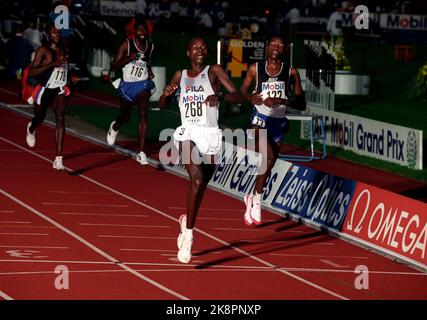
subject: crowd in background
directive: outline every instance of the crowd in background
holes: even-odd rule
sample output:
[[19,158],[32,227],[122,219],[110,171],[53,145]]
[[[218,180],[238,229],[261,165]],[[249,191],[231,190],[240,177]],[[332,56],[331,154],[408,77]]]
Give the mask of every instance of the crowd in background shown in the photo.
[[[153,22],[156,30],[169,30],[172,25],[174,31],[189,32],[199,31],[221,35],[226,22],[236,22],[244,16],[259,19],[266,27],[265,36],[279,34],[290,40],[294,39],[297,31],[297,27],[305,17],[318,17],[328,19],[327,30],[332,36],[339,35],[341,31],[334,28],[341,12],[354,12],[355,7],[360,4],[366,5],[371,12],[378,13],[421,14],[427,14],[427,0],[294,0],[235,0],[231,1],[219,0],[126,0],[135,3],[135,13],[143,15]],[[73,16],[81,13],[100,17],[101,0],[0,0],[0,44],[2,53],[0,65],[7,59],[9,66],[8,71],[11,76],[19,76],[19,70],[30,61],[31,55],[43,42],[45,38],[43,30],[45,24],[55,18],[54,8],[58,5],[66,5]],[[62,35],[64,39],[72,36],[73,28],[71,23],[71,30],[62,30]]]

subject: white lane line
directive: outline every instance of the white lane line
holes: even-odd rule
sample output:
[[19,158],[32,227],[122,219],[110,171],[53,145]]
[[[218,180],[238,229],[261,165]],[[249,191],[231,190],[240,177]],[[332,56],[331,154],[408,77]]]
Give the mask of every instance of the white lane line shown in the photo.
[[89,100],[99,103],[101,102],[101,103],[106,105],[115,107],[119,107],[119,104],[114,104],[105,100],[101,99],[97,99],[83,94],[78,93],[74,93],[74,95]]
[[[214,230],[229,231],[242,231],[261,232],[274,232],[271,230],[260,229],[258,228],[256,229],[252,228],[221,228],[217,227],[219,228],[213,228]],[[284,231],[279,232],[281,233],[301,233],[304,231],[290,230],[286,230]]]
[[[190,268],[192,269],[184,268],[174,268],[170,269],[135,269],[136,271],[141,272],[243,272],[241,271],[250,272],[274,272],[275,270],[266,269],[268,270],[260,269],[262,270],[256,269],[237,268],[233,269],[231,268],[225,269],[200,269]],[[32,275],[53,274],[56,272],[51,270],[49,271],[35,271],[13,272],[0,272],[0,276],[17,275]],[[128,272],[122,269],[116,270],[107,269],[105,270],[69,270],[68,273],[117,273]]]
[[341,265],[334,262],[330,260],[324,259],[320,259],[320,261],[331,266],[335,268],[348,268],[351,266],[345,265]]
[[10,95],[16,96],[20,97],[18,96],[20,95],[15,92],[9,90],[3,89],[5,88],[0,88],[0,91],[4,92]]
[[108,261],[91,261],[71,260],[31,260],[11,259],[0,259],[0,262],[4,262],[8,263],[12,262],[15,263],[15,262],[19,263],[23,262],[40,263],[56,263],[81,264],[105,264],[112,265],[117,264],[119,263]]
[[[243,212],[246,210],[241,209],[237,209],[223,208],[225,209],[217,208],[199,208],[199,211],[215,211],[219,212],[223,211],[238,212]],[[169,209],[186,210],[188,209],[185,207],[168,207]]]
[[[350,273],[355,274],[354,270],[345,270],[333,269],[311,268],[300,268],[285,267],[281,268],[281,269],[289,271],[300,272],[311,272],[316,273],[320,272],[331,273]],[[405,272],[383,271],[374,271],[370,270],[366,273],[373,274],[394,275],[407,275],[422,276],[426,277],[427,273],[418,272],[420,273],[412,272]]]
[[122,248],[119,250],[124,251],[133,251],[150,252],[177,252],[177,250],[158,249],[148,249],[130,248]]
[[14,300],[14,299],[2,291],[0,289],[0,297],[6,300]]
[[[240,240],[240,242],[259,243],[279,243],[298,244],[305,244],[305,242],[293,240],[285,241],[279,241],[261,240],[249,240],[243,239],[245,240]],[[325,242],[321,242],[317,243],[310,243],[313,245],[326,245],[330,246],[334,244],[333,243]]]
[[72,215],[91,216],[105,216],[124,217],[129,217],[146,218],[150,216],[148,215],[141,215],[123,214],[113,214],[95,213],[89,213],[71,212],[59,212],[60,215]]
[[103,238],[122,238],[127,239],[125,238],[136,239],[147,239],[164,240],[176,240],[176,238],[174,237],[152,237],[136,236],[118,235],[98,235],[98,237]]
[[[144,203],[134,198],[108,186],[100,182],[81,174],[79,177],[91,182],[128,200],[156,212],[162,216],[178,223],[179,223],[178,219],[169,214]],[[276,268],[276,266],[262,259],[252,255],[248,252],[241,249],[209,233],[195,227],[196,231],[213,240],[238,252],[243,255],[264,265],[269,267]],[[277,269],[277,271],[285,275],[323,292],[339,299],[348,300],[348,298],[308,280],[286,270]],[[31,154],[49,163],[53,162],[45,157],[19,145],[1,136],[0,139],[20,149],[26,150]],[[67,171],[72,172],[72,169],[66,168]]]
[[[121,251],[133,251],[150,252],[177,252],[177,250],[158,249],[153,249],[127,248],[122,248]],[[213,251],[215,252],[210,252],[210,254],[219,254],[222,252],[218,251]],[[195,256],[199,254],[199,252],[193,252],[194,257]]]
[[25,221],[0,221],[0,223],[4,223],[19,224],[31,224],[31,222]]
[[[47,236],[50,234],[36,233],[0,233],[0,235],[6,235],[21,236],[21,235],[24,236]],[[0,193],[2,190],[3,189],[0,189]]]
[[95,194],[104,195],[112,195],[112,193],[111,192],[107,192],[83,191],[61,191],[51,190],[47,192],[49,193],[62,194],[86,194],[97,195]]
[[172,228],[169,226],[165,226],[147,225],[132,225],[114,224],[106,224],[88,223],[78,223],[78,225],[85,226],[95,226],[114,227],[129,227],[148,228]]
[[188,298],[170,289],[155,281],[125,265],[115,258],[111,256],[101,249],[97,247],[91,243],[57,222],[25,203],[8,193],[2,189],[0,189],[0,193],[4,195],[40,217],[45,220],[49,222],[67,234],[88,247],[102,256],[138,277],[142,279],[156,287],[180,299],[187,300]]
[[[213,217],[197,217],[198,220],[207,220],[224,221],[243,221],[243,218],[231,218]],[[263,218],[263,223],[266,222],[272,222],[276,220],[270,220],[266,219],[264,220]]]
[[46,249],[69,249],[69,247],[61,247],[43,246],[27,246],[19,245],[21,246],[11,245],[0,245],[1,248],[29,248]]
[[101,204],[83,203],[62,203],[46,202],[42,202],[43,205],[51,205],[70,206],[89,206],[108,207],[128,207],[128,205],[107,204]]
[[368,259],[368,257],[362,256],[348,256],[328,255],[324,255],[298,254],[286,254],[274,253],[269,254],[272,256],[279,256],[298,257],[302,257],[321,258],[336,258],[355,259]]

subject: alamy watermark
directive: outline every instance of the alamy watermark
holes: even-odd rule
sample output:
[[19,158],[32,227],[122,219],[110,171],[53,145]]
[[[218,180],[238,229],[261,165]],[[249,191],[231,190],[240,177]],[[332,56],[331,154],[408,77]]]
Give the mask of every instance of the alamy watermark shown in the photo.
[[70,17],[68,7],[64,5],[59,5],[55,7],[54,12],[57,16],[55,18],[54,22],[55,28],[60,30],[63,29],[69,29],[70,21]]
[[368,30],[369,28],[369,10],[367,6],[363,5],[359,5],[355,7],[355,11],[354,12],[355,16],[354,25],[357,30]]
[[365,289],[363,290],[368,290],[369,288],[369,270],[367,266],[365,265],[357,265],[354,271],[355,274],[360,274],[355,278],[354,283],[354,285],[356,289],[360,290]]
[[55,274],[60,274],[55,278],[54,285],[57,290],[68,290],[69,288],[69,270],[67,266],[63,265],[58,265],[55,269]]
[[[263,129],[249,129],[245,131],[242,129],[227,129],[215,131],[215,128],[211,131],[205,132],[203,128],[201,130],[190,127],[180,127],[176,130],[170,129],[165,129],[160,132],[159,141],[167,141],[160,150],[159,155],[159,160],[163,165],[176,164],[180,163],[184,165],[192,163],[199,165],[203,163],[216,164],[229,164],[238,163],[253,167],[257,169],[253,174],[262,174],[266,172],[267,166],[267,130]],[[197,148],[191,148],[189,141],[193,141]]]

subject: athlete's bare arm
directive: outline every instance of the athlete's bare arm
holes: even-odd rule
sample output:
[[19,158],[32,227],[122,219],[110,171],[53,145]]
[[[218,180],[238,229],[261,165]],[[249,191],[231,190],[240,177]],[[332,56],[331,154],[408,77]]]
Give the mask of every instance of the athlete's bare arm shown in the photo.
[[116,70],[121,68],[128,63],[136,59],[136,54],[135,52],[131,52],[129,56],[127,55],[128,47],[128,41],[123,41],[118,49],[115,57],[111,64],[110,69],[112,70]]
[[295,97],[295,100],[290,100],[288,104],[291,107],[298,110],[303,111],[306,109],[306,103],[301,83],[301,80],[298,72],[297,69],[292,67],[290,73],[291,78],[293,81],[293,85]]
[[176,91],[178,90],[181,78],[182,72],[182,70],[180,70],[176,72],[175,73],[171,80],[169,84],[167,84],[163,90],[163,93],[159,99],[159,108],[162,109],[167,108],[170,103]]
[[256,104],[259,105],[263,103],[263,101],[262,97],[260,93],[255,93],[253,94],[249,93],[252,83],[256,81],[256,64],[251,64],[247,72],[241,87],[240,88],[240,92],[242,96],[252,104]]
[[[205,103],[212,107],[217,106],[221,97],[225,101],[233,103],[240,103],[244,101],[242,96],[228,76],[224,69],[219,65],[212,65],[209,70],[209,74],[210,80],[212,84],[216,84],[216,88],[214,88],[216,95],[211,95],[206,98]],[[222,97],[220,89],[221,84],[229,92]]]
[[47,48],[43,47],[39,47],[36,52],[35,57],[31,65],[29,73],[29,76],[32,77],[39,75],[43,73],[49,69],[53,67],[61,66],[64,62],[65,57],[63,55],[59,56],[57,60],[55,61],[48,61],[52,59],[50,53]]

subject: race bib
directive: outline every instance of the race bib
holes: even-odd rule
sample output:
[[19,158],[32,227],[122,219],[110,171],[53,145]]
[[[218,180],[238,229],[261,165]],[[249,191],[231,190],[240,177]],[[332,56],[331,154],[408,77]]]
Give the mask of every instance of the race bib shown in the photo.
[[56,88],[65,86],[67,83],[67,79],[68,65],[64,64],[66,65],[64,65],[60,67],[55,67],[51,74],[50,78],[49,79],[46,84],[47,89],[48,88]]
[[280,98],[285,99],[287,98],[285,94],[285,82],[281,81],[276,81],[272,82],[263,82],[262,85],[262,97],[263,99],[272,98]]
[[265,126],[265,120],[257,116],[255,116],[252,121],[252,124],[262,128],[266,127]]
[[182,105],[181,109],[182,117],[185,123],[195,125],[207,125],[207,106],[204,102],[204,95],[189,95],[182,98]]
[[127,64],[123,69],[123,77],[124,81],[129,82],[133,82],[146,80],[148,77],[148,71],[147,67],[146,62],[138,60],[132,62]]

